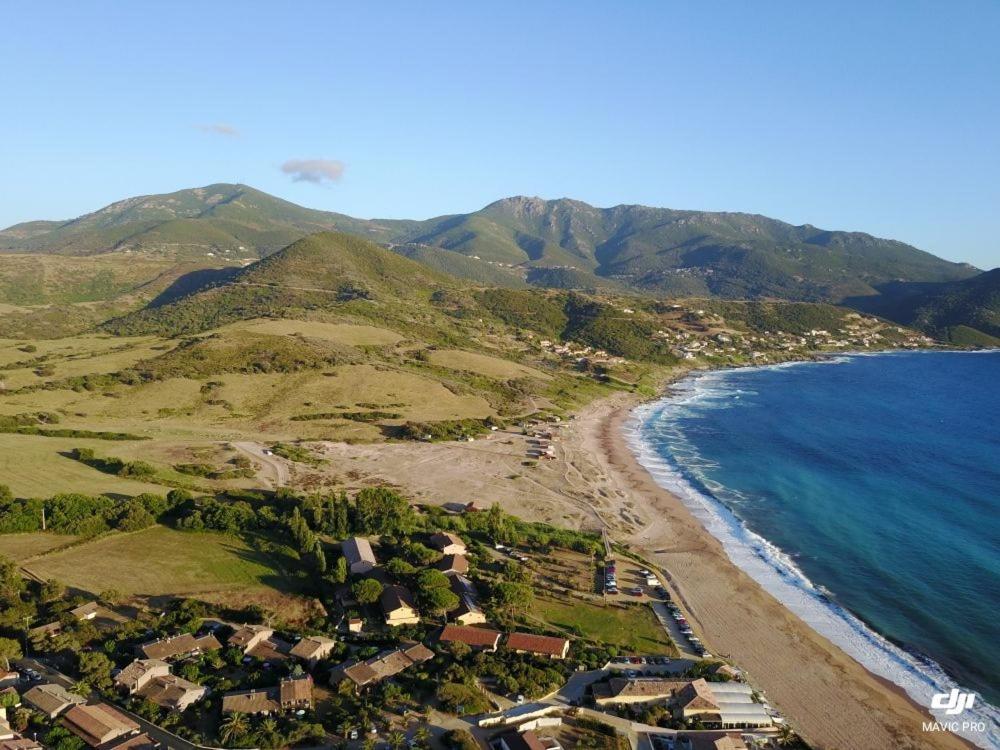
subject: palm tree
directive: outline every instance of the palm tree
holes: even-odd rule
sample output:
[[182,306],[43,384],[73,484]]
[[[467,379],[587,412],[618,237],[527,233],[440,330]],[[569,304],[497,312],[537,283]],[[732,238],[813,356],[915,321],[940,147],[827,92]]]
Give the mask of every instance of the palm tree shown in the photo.
[[362,750],[375,750],[377,743],[376,738],[370,735],[366,735],[362,743]]
[[249,727],[249,723],[245,714],[237,712],[229,715],[220,726],[220,737],[224,743],[229,744],[237,737],[244,735],[247,731]]
[[347,739],[348,739],[351,731],[355,728],[353,723],[349,720],[344,720],[339,724],[337,728],[340,735]]
[[427,726],[422,724],[415,730],[414,739],[422,747],[428,747],[431,736],[430,730]]
[[259,734],[262,740],[261,744],[270,747],[276,747],[282,744],[278,731],[278,722],[272,717],[269,716],[261,721]]
[[391,750],[401,750],[406,741],[405,734],[397,730],[390,733],[387,741]]

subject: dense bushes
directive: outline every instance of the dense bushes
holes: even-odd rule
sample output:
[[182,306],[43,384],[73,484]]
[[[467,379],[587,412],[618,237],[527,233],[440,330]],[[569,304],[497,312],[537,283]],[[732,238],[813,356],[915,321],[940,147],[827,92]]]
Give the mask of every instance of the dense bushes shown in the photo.
[[484,419],[476,419],[472,418],[456,420],[445,420],[430,422],[417,422],[409,421],[396,430],[391,431],[393,435],[403,439],[412,440],[444,441],[465,439],[488,432],[492,426],[501,426],[501,423],[490,417]]
[[50,428],[41,425],[57,423],[59,419],[58,415],[47,412],[34,412],[0,416],[0,433],[9,433],[35,435],[50,437],[64,437],[110,440],[143,440],[148,438],[127,433],[83,430],[70,428]]
[[43,513],[45,520],[45,529],[56,533],[83,536],[92,536],[114,529],[125,531],[133,531],[150,526],[169,510],[168,499],[152,494],[143,494],[124,500],[115,500],[106,496],[93,496],[76,493],[59,494],[46,499],[15,499],[6,487],[0,485],[0,533],[36,532],[42,530]]

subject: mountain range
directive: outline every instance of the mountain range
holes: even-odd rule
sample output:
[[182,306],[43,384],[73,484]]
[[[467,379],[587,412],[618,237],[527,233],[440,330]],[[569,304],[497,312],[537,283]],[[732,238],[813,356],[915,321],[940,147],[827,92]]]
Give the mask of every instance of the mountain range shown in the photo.
[[964,327],[994,338],[998,279],[967,264],[949,262],[904,243],[857,232],[823,230],[810,225],[795,226],[760,215],[679,210],[632,205],[598,208],[572,199],[505,198],[472,213],[448,215],[425,220],[368,220],[302,207],[243,185],[219,184],[167,194],[130,198],[69,221],[32,221],[0,231],[0,252],[52,256],[98,256],[117,253],[206,265],[238,265],[266,257],[310,234],[332,230],[364,237],[433,269],[483,286],[538,287],[633,293],[663,297],[717,297],[735,299],[772,299],[845,304],[923,328],[945,338],[969,339]]

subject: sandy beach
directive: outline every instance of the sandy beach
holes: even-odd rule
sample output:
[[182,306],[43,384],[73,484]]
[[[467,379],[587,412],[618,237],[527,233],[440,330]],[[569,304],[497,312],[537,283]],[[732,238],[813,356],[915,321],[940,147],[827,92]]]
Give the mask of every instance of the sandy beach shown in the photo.
[[595,402],[557,430],[557,458],[530,469],[524,466],[526,439],[512,432],[501,432],[474,443],[361,445],[325,444],[332,470],[355,486],[380,481],[396,484],[421,501],[441,504],[474,501],[483,507],[497,501],[514,514],[558,524],[590,528],[607,527],[616,540],[626,543],[663,568],[678,600],[712,652],[725,655],[750,674],[751,680],[815,748],[885,750],[892,748],[967,748],[972,746],[952,734],[923,732],[921,724],[931,718],[896,686],[875,676],[792,613],[729,560],[719,543],[701,526],[679,499],[660,487],[634,457],[622,436],[623,425],[638,400],[623,394]]

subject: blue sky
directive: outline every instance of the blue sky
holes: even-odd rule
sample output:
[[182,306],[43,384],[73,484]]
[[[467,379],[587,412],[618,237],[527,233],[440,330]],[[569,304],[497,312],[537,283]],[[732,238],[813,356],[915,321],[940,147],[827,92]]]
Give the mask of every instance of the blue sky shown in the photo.
[[[1000,261],[1000,2],[908,2],[559,3],[282,3],[37,3],[8,5],[0,33],[0,193],[0,226],[35,218],[68,218],[128,196],[222,182],[243,182],[304,205],[366,217],[424,217],[471,210],[512,194],[574,197],[601,206],[621,203],[752,212],[833,229],[856,229],[903,240],[946,257],[991,268]],[[326,160],[344,165],[338,180],[298,181],[281,167],[291,160]]]

